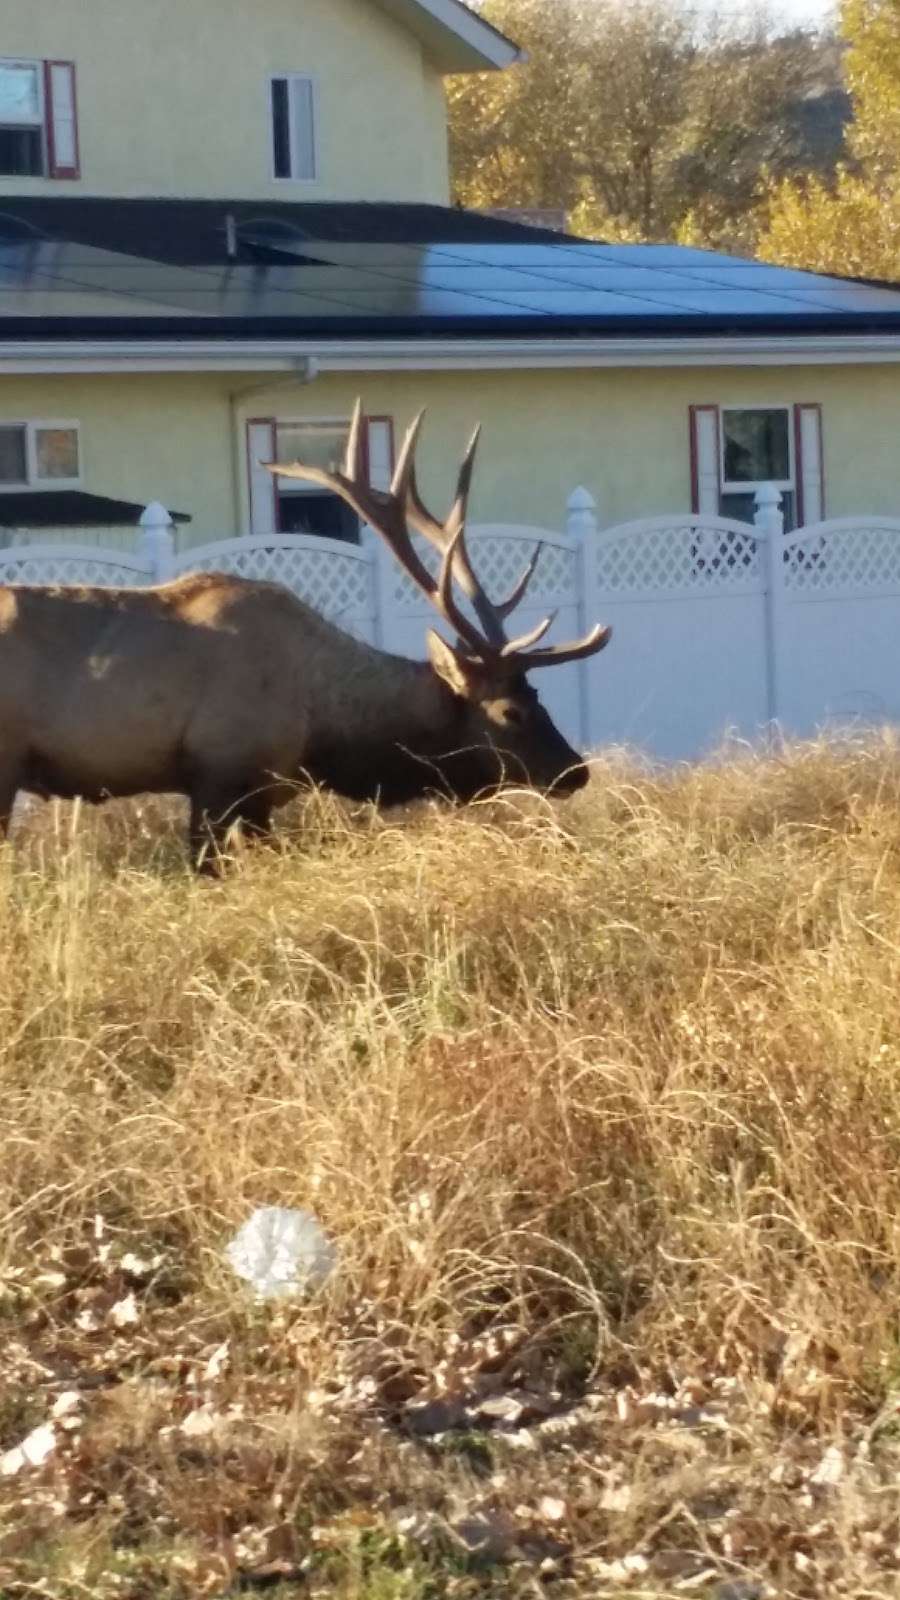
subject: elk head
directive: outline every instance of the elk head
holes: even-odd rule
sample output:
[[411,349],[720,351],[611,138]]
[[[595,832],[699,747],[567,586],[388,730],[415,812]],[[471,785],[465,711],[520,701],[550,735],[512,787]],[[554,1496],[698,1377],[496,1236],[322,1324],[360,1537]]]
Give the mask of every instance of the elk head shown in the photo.
[[[453,506],[443,523],[428,511],[417,488],[415,455],[425,411],[416,416],[405,438],[389,492],[373,488],[367,481],[364,441],[366,418],[358,401],[354,411],[343,468],[334,472],[302,464],[269,464],[272,472],[317,483],[340,496],[383,539],[400,564],[457,636],[453,644],[431,629],[427,638],[430,667],[454,703],[453,742],[462,789],[469,793],[493,791],[503,783],[525,784],[566,796],[588,782],[588,768],[553,723],[526,677],[531,670],[581,660],[605,648],[612,630],[597,624],[581,641],[541,646],[554,618],[552,614],[524,634],[509,639],[503,624],[521,601],[537,566],[539,545],[510,595],[500,603],[491,602],[473,569],[465,538],[467,511],[480,428],[476,429],[460,469]],[[440,571],[435,578],[421,559],[409,531],[420,533],[441,555]],[[439,756],[439,765],[452,788],[454,773],[453,751]],[[456,584],[468,599],[477,619],[477,624],[459,607],[453,590]]]

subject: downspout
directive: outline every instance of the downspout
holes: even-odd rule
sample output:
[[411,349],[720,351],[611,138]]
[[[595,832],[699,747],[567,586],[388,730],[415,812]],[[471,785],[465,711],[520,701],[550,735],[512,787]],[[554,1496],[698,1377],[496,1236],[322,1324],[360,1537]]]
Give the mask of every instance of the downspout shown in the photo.
[[320,362],[317,356],[309,356],[298,360],[295,369],[281,377],[250,385],[229,392],[228,397],[231,435],[232,489],[235,528],[241,533],[240,525],[243,476],[243,431],[238,409],[258,394],[269,394],[288,388],[307,385],[315,381],[320,374]]

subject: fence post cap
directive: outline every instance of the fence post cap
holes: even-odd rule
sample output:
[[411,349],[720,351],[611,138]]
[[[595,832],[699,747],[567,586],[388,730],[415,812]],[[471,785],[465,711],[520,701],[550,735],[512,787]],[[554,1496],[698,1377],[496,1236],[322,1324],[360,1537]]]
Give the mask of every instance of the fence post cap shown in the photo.
[[163,527],[169,528],[173,525],[171,515],[167,508],[159,501],[153,501],[146,506],[139,518],[139,526],[146,529]]
[[782,491],[774,483],[768,482],[762,484],[756,489],[754,498],[757,508],[776,509],[780,507],[782,499]]
[[583,511],[596,510],[596,500],[589,490],[583,486],[577,486],[570,494],[567,501],[567,508],[572,511]]
[[597,503],[590,491],[585,486],[577,486],[568,497],[566,504],[566,515],[565,528],[568,535],[573,538],[587,538],[597,532]]

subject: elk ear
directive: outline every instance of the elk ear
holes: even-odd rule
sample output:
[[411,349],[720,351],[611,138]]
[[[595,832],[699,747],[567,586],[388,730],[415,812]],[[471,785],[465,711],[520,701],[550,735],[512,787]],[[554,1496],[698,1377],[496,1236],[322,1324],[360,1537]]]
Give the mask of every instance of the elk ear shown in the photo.
[[430,662],[434,671],[455,694],[464,698],[471,698],[478,678],[477,666],[450,645],[436,632],[429,629],[427,635],[427,643]]

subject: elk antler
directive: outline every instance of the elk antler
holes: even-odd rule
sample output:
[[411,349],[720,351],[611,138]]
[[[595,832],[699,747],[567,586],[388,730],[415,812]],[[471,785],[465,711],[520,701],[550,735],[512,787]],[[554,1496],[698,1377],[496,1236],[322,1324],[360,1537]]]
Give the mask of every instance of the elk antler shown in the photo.
[[[431,515],[420,496],[416,478],[415,453],[425,413],[420,411],[406,434],[389,491],[378,490],[367,482],[364,436],[366,420],[361,401],[356,401],[342,469],[332,472],[312,465],[266,463],[268,470],[279,477],[298,478],[321,485],[339,496],[384,539],[401,566],[476,657],[486,662],[504,663],[511,671],[575,661],[601,650],[609,640],[612,630],[598,625],[583,640],[533,649],[552,625],[553,614],[527,633],[509,641],[502,623],[519,603],[534,573],[540,553],[539,544],[509,597],[498,605],[490,601],[474,571],[465,540],[468,505],[480,429],[476,429],[459,470],[455,500],[443,523]],[[436,580],[422,561],[410,537],[410,525],[441,553],[440,573]],[[481,634],[458,606],[453,593],[454,579],[470,600],[481,627]]]

